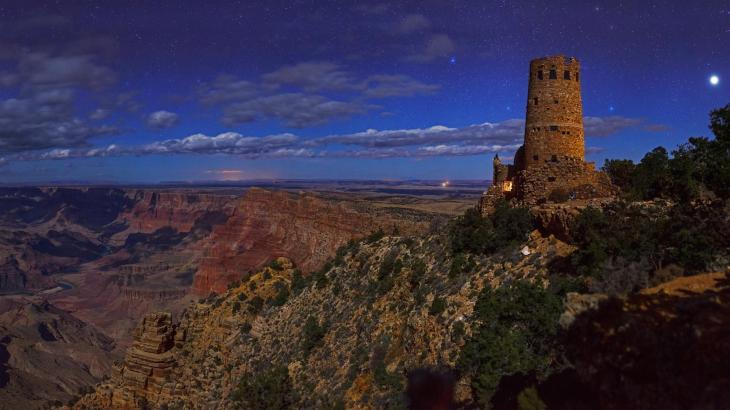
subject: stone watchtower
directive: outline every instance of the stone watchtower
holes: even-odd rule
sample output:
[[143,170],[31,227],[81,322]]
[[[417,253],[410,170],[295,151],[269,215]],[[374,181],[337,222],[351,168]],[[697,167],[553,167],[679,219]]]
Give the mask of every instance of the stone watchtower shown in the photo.
[[496,202],[503,199],[529,206],[551,201],[562,201],[612,196],[614,188],[606,175],[595,170],[595,164],[585,161],[585,147],[580,76],[580,64],[576,58],[559,55],[533,59],[530,64],[524,143],[517,151],[512,164],[505,164],[496,156],[493,162],[493,184],[482,196],[479,206],[483,213],[490,212]]
[[547,162],[557,162],[569,157],[582,161],[584,160],[584,139],[582,105],[580,83],[580,65],[577,59],[560,56],[552,56],[531,60],[524,140],[524,167],[528,169],[543,165]]

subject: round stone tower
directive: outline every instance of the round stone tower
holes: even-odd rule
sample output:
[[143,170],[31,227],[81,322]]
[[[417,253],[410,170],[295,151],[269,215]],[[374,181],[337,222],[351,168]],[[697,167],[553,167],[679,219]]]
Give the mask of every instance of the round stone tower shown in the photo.
[[524,142],[524,165],[526,169],[538,166],[548,162],[560,162],[567,158],[584,159],[584,136],[580,82],[580,66],[577,59],[560,55],[540,58],[531,60]]

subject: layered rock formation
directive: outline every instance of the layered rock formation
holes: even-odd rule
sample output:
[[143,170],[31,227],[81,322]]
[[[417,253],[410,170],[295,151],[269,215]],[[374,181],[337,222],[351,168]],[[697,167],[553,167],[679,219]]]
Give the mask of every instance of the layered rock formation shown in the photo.
[[183,191],[129,190],[126,194],[132,199],[134,206],[119,215],[119,220],[128,223],[129,229],[135,232],[143,232],[150,233],[164,227],[172,227],[179,232],[189,232],[200,218],[208,214],[216,213],[226,217],[233,213],[236,196],[230,195],[189,192]]
[[194,280],[193,288],[197,294],[206,295],[211,292],[224,292],[228,283],[241,279],[250,271],[275,257],[284,256],[290,258],[306,273],[319,268],[327,258],[333,256],[335,249],[354,238],[360,238],[380,228],[391,233],[395,228],[402,233],[425,232],[431,215],[427,213],[400,215],[395,211],[359,203],[327,200],[310,194],[297,195],[282,191],[274,191],[252,188],[237,203],[235,214],[224,224],[215,227],[211,236],[211,245],[206,251]]

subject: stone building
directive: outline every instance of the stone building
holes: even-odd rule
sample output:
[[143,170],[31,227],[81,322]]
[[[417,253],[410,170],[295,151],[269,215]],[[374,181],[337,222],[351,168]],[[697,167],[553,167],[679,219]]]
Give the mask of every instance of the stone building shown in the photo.
[[578,59],[561,55],[539,58],[531,61],[530,65],[524,143],[515,154],[513,164],[503,164],[497,155],[493,162],[494,173],[492,186],[484,193],[480,201],[480,207],[483,213],[489,213],[497,201],[503,198],[523,205],[530,206],[546,202],[612,196],[614,188],[606,175],[596,170],[594,163],[584,161],[585,148],[580,80],[580,65]]

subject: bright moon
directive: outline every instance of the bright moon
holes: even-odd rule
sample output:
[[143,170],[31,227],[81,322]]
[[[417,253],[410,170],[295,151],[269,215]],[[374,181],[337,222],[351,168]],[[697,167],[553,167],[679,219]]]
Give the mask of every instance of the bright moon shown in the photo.
[[719,84],[719,77],[716,75],[712,75],[709,79],[710,84],[714,86],[715,85]]

